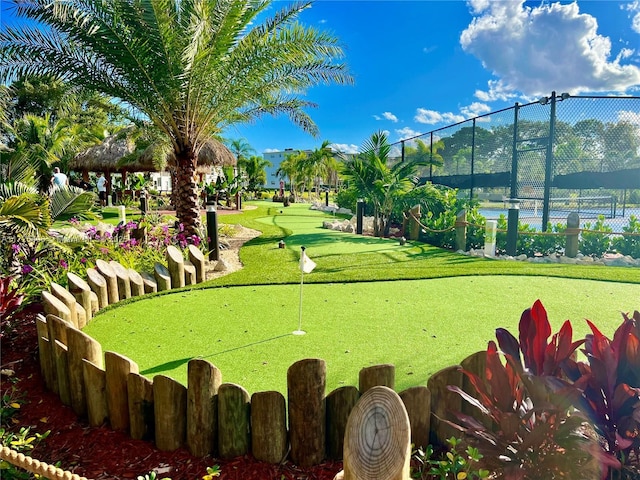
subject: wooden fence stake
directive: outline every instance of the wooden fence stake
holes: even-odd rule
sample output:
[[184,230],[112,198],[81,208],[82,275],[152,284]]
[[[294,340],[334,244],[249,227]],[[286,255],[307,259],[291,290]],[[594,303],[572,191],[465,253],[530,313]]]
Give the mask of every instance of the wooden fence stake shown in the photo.
[[130,419],[130,434],[132,438],[140,440],[153,440],[155,427],[154,412],[153,385],[152,381],[143,376],[138,373],[130,373],[127,377],[128,400]]
[[359,389],[361,395],[374,386],[385,386],[390,388],[393,390],[395,387],[395,366],[391,364],[384,364],[380,365],[375,365],[370,367],[362,368],[359,373]]
[[218,437],[218,443],[219,453],[221,458],[231,458],[247,454],[250,450],[250,400],[248,392],[241,386],[229,383],[224,383],[220,385],[218,392],[218,416],[219,420]]
[[106,374],[105,370],[83,358],[83,372],[85,388],[87,400],[87,413],[89,425],[94,426],[102,426],[108,419],[108,410],[106,394]]
[[291,458],[296,465],[307,467],[321,463],[325,457],[326,410],[325,404],[326,370],[326,361],[319,359],[303,359],[290,366],[287,373],[289,425],[290,430]]
[[429,442],[431,419],[431,395],[427,386],[414,386],[403,391],[399,395],[405,406],[409,418],[411,430],[411,442],[417,447],[424,448],[428,446]]
[[183,446],[185,442],[186,432],[186,415],[187,389],[182,385],[169,377],[162,375],[156,375],[153,379],[154,412],[156,445],[159,450],[166,451],[174,451]]
[[285,397],[279,392],[275,391],[255,392],[251,398],[251,442],[253,455],[256,459],[274,464],[278,464],[284,460],[288,448],[286,420],[286,410]]
[[217,453],[218,421],[218,390],[222,382],[222,374],[219,369],[209,362],[202,359],[193,359],[188,362],[187,417],[187,447],[192,455],[199,457]]
[[138,373],[139,369],[137,364],[126,357],[116,353],[108,351],[105,355],[106,389],[107,402],[111,427],[115,430],[129,431],[130,421],[129,415],[128,394],[127,378],[130,373]]
[[353,386],[345,386],[337,389],[330,393],[326,398],[327,432],[327,457],[334,460],[343,460],[344,440],[347,422],[350,414],[360,396],[358,389]]

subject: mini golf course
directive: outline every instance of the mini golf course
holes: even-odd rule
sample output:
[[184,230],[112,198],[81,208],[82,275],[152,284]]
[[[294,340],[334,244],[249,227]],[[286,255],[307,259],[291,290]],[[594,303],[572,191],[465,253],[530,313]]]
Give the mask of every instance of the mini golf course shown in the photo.
[[[543,300],[555,333],[566,318],[572,320],[576,339],[589,332],[584,318],[588,318],[609,336],[623,319],[621,313],[640,309],[640,273],[617,267],[585,267],[583,272],[612,271],[610,276],[628,281],[603,281],[561,277],[562,269],[540,269],[555,276],[527,273],[542,265],[522,265],[523,276],[514,274],[512,265],[499,275],[477,275],[507,262],[470,258],[419,244],[400,246],[396,240],[376,239],[321,229],[325,214],[309,210],[307,205],[295,205],[285,210],[275,209],[269,201],[266,206],[256,212],[250,226],[266,232],[240,250],[246,268],[210,283],[236,286],[175,291],[134,301],[103,311],[84,330],[102,344],[104,351],[115,351],[137,362],[143,375],[167,374],[186,385],[187,362],[192,358],[204,358],[222,370],[223,381],[239,384],[249,391],[286,390],[286,371],[291,364],[302,358],[323,358],[327,363],[327,392],[344,385],[356,385],[360,368],[387,362],[396,365],[396,390],[424,383],[431,374],[485,347],[497,327],[506,327],[515,335],[520,314],[537,299]],[[395,281],[355,281],[351,267],[357,266],[357,278],[367,271],[372,278],[403,278],[402,271],[411,272],[415,263],[432,262],[434,271],[443,268],[441,261],[454,266],[463,276]],[[291,333],[299,327],[300,273],[296,266],[301,244],[318,267],[304,278],[301,327],[307,334],[300,336]],[[223,223],[243,222],[242,215],[222,217]],[[287,249],[277,249],[277,239],[285,236]],[[565,266],[569,276],[578,276],[575,266]],[[273,284],[259,286],[271,275]],[[253,275],[257,285],[247,285]]]

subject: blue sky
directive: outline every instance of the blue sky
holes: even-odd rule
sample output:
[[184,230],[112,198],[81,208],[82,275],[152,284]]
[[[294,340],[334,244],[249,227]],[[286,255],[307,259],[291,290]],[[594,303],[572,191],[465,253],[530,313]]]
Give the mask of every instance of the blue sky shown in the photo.
[[299,17],[304,24],[328,30],[338,36],[346,52],[346,60],[355,79],[355,86],[320,86],[307,91],[307,98],[320,106],[308,111],[320,129],[320,137],[314,138],[294,126],[285,118],[265,118],[250,126],[240,126],[227,132],[229,138],[245,138],[258,153],[275,150],[318,148],[324,139],[345,151],[353,152],[376,130],[387,130],[392,142],[521,102],[528,102],[555,91],[576,94],[615,94],[640,95],[640,1],[523,2],[519,0],[361,1],[318,0]]
[[[392,142],[512,105],[516,102],[528,102],[551,93],[640,95],[640,0],[596,0],[568,2],[505,0],[379,0],[318,0],[300,15],[301,23],[331,32],[338,37],[345,50],[347,63],[355,81],[355,86],[319,86],[307,91],[307,99],[319,105],[309,111],[321,131],[317,139],[297,128],[286,118],[264,118],[251,125],[240,125],[226,132],[226,138],[245,138],[259,154],[273,150],[318,148],[325,139],[342,151],[353,152],[375,131],[386,130]],[[269,12],[274,13],[287,0],[275,0]]]

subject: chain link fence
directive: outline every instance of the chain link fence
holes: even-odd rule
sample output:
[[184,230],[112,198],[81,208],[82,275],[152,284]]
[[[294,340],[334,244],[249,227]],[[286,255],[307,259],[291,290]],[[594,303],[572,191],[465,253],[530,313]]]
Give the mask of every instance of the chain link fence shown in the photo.
[[488,218],[496,218],[501,214],[506,214],[510,199],[520,199],[520,221],[545,232],[550,224],[565,223],[569,213],[578,213],[582,225],[595,225],[604,216],[603,224],[618,232],[628,224],[631,216],[640,217],[640,97],[606,97],[557,95],[554,91],[550,97],[544,97],[538,101],[497,111],[429,132],[394,144],[404,161],[417,157],[430,163],[420,172],[421,181],[457,188],[462,196],[480,201],[482,213]]

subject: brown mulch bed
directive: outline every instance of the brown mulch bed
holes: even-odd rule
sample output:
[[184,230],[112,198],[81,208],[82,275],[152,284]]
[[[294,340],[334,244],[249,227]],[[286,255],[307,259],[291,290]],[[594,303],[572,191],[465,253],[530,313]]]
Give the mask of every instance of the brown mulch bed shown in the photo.
[[53,465],[58,462],[61,468],[91,479],[134,479],[153,470],[158,473],[158,478],[168,477],[174,480],[194,480],[202,478],[206,473],[206,468],[218,464],[221,468],[220,480],[331,480],[342,467],[341,462],[327,462],[314,467],[302,469],[287,461],[278,466],[259,461],[248,455],[228,460],[207,457],[198,459],[182,449],[172,452],[160,452],[151,442],[134,440],[122,432],[112,431],[108,426],[90,427],[84,419],[78,419],[70,407],[63,405],[56,395],[46,390],[39,369],[36,337],[35,318],[38,306],[26,310],[8,329],[3,325],[0,348],[2,369],[15,372],[12,378],[2,375],[1,391],[4,395],[15,385],[25,402],[13,418],[8,427],[17,431],[21,427],[31,427],[31,431],[41,433],[51,430],[49,437],[37,446],[30,456]]

